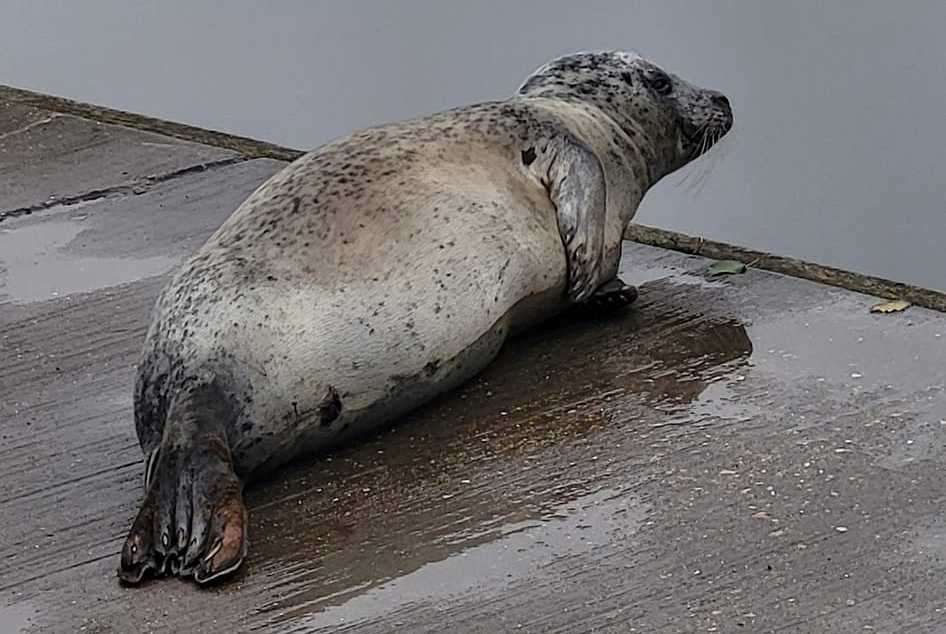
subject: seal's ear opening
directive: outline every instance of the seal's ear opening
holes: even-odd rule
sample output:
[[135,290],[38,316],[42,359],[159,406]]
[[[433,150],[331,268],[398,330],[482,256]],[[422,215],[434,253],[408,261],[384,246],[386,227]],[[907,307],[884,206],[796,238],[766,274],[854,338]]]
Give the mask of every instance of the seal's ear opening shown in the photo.
[[521,158],[523,165],[527,167],[531,165],[534,161],[536,157],[536,152],[534,147],[531,147],[521,152]]

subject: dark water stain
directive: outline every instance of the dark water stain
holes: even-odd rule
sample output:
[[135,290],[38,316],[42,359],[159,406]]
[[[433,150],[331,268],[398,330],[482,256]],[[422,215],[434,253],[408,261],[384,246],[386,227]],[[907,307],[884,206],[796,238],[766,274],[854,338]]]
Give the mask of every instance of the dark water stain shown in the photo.
[[[649,503],[634,494],[636,475],[611,479],[611,472],[627,468],[628,456],[621,446],[655,431],[641,422],[647,410],[684,408],[697,401],[708,388],[743,369],[753,349],[745,327],[736,320],[694,313],[683,305],[653,304],[644,297],[636,308],[609,315],[571,314],[509,344],[492,367],[463,388],[434,402],[368,443],[334,453],[314,465],[296,466],[276,488],[250,492],[255,518],[266,517],[256,555],[261,574],[281,574],[280,599],[260,611],[269,625],[280,623],[299,630],[354,619],[382,618],[411,596],[432,601],[479,586],[496,575],[496,590],[570,554],[586,553],[622,534],[631,534],[644,519]],[[649,288],[650,297],[678,294],[671,284],[659,283]],[[509,550],[516,556],[497,564]]]

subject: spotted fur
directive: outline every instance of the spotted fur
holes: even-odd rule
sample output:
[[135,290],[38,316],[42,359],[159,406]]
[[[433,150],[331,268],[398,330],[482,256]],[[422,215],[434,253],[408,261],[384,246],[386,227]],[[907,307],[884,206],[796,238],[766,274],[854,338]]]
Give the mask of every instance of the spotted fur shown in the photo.
[[[256,190],[181,270],[158,300],[136,386],[136,420],[143,446],[148,450],[159,442],[170,396],[190,381],[220,379],[239,414],[230,424],[232,440],[242,472],[297,452],[302,438],[309,448],[322,444],[379,402],[403,400],[411,406],[444,389],[447,373],[461,381],[480,370],[501,342],[462,369],[450,364],[483,336],[516,326],[515,307],[538,302],[543,317],[564,306],[567,267],[547,178],[558,154],[573,148],[601,170],[601,184],[606,206],[594,220],[603,226],[599,285],[611,279],[617,271],[621,234],[647,189],[663,176],[692,159],[692,131],[713,123],[727,128],[731,116],[717,93],[698,89],[673,76],[676,95],[662,99],[653,95],[646,78],[663,70],[635,55],[617,51],[568,55],[537,69],[511,99],[469,106],[410,121],[363,130],[319,148],[294,162]],[[330,385],[338,389],[343,407],[326,430],[319,405]]]
[[[619,263],[621,236],[648,188],[707,148],[707,129],[720,137],[731,125],[730,107],[719,93],[698,89],[632,53],[605,52],[568,55],[539,68],[511,97],[363,130],[318,148],[289,165],[257,189],[180,270],[158,298],[134,388],[136,429],[147,454],[177,438],[176,426],[222,425],[235,471],[243,480],[305,452],[328,446],[390,420],[475,375],[494,358],[508,335],[553,315],[571,303],[587,301],[597,289],[614,282]],[[212,401],[224,399],[227,420],[201,422],[195,405],[179,394],[202,394]],[[155,474],[168,471],[163,459]]]

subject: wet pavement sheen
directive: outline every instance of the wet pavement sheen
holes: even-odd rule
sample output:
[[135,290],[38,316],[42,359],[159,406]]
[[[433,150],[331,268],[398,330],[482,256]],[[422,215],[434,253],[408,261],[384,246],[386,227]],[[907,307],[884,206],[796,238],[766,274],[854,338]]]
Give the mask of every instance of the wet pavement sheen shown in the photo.
[[[359,444],[297,463],[249,489],[251,552],[234,582],[206,590],[173,578],[122,589],[115,576],[119,547],[140,500],[142,462],[130,416],[133,370],[152,304],[170,269],[204,240],[249,192],[282,164],[267,160],[229,161],[195,173],[186,166],[216,160],[215,151],[183,145],[138,174],[118,175],[104,194],[85,197],[81,186],[62,193],[82,201],[0,221],[0,631],[26,631],[501,632],[890,631],[934,632],[946,627],[944,490],[942,484],[946,439],[946,318],[916,307],[895,315],[871,315],[872,298],[760,271],[727,278],[707,278],[706,260],[626,242],[622,276],[642,287],[639,301],[627,312],[565,315],[513,341],[482,376]],[[87,170],[119,150],[133,157],[145,143],[138,133],[109,125],[112,149],[82,155]],[[0,196],[0,212],[44,202],[50,182],[21,182],[13,194]],[[13,169],[17,157],[7,138],[0,138],[0,172]],[[0,122],[15,132],[26,115],[7,108],[14,123]],[[142,178],[184,170],[135,190]],[[19,175],[43,181],[42,170]]]

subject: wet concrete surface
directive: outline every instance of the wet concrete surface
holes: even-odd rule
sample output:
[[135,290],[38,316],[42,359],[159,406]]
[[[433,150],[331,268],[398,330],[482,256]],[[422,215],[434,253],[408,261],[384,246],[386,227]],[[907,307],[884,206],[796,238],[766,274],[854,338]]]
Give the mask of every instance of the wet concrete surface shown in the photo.
[[[91,179],[58,186],[56,172],[22,168],[30,146],[11,144],[25,125],[54,159],[58,120],[13,111],[0,127],[15,134],[0,139],[0,173],[17,175],[0,196],[0,212],[43,203],[51,191],[75,203],[7,217],[0,227],[0,631],[523,632],[936,632],[946,630],[946,523],[942,515],[946,453],[946,317],[916,307],[895,315],[870,314],[873,298],[761,271],[725,278],[706,278],[707,260],[628,243],[622,268],[626,280],[642,285],[639,303],[622,313],[567,315],[512,342],[482,376],[363,443],[300,462],[249,489],[251,553],[232,583],[205,590],[177,580],[160,580],[136,589],[120,588],[114,575],[120,544],[141,499],[142,463],[130,415],[133,369],[152,303],[173,266],[200,244],[253,188],[281,166],[273,160],[246,160],[169,140],[160,160],[149,163],[136,154],[151,143],[136,132],[105,125],[109,143],[87,147],[81,163]],[[119,156],[138,166],[129,186],[113,174]]]

